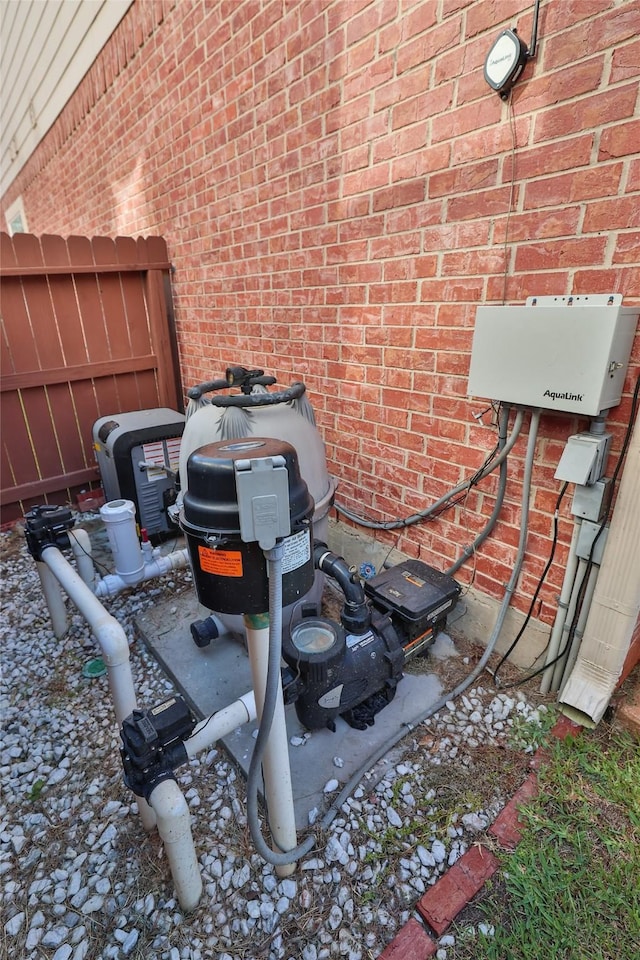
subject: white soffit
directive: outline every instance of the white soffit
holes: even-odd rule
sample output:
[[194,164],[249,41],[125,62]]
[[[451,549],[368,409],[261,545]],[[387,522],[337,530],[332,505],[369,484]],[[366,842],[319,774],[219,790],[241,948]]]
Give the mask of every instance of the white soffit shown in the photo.
[[5,192],[55,121],[103,47],[131,5],[134,0],[0,0],[0,194]]

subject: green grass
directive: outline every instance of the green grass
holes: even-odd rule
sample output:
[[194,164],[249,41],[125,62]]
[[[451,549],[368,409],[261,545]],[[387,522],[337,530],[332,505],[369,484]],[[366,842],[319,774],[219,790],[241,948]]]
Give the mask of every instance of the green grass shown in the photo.
[[572,960],[636,960],[640,955],[640,751],[636,742],[625,734],[596,731],[555,743],[550,749],[549,763],[539,772],[539,796],[520,811],[525,828],[522,840],[513,853],[501,855],[503,870],[488,897],[479,904],[487,922],[495,927],[495,936],[475,936],[472,943],[466,943],[463,930],[458,933],[455,957],[467,960]]

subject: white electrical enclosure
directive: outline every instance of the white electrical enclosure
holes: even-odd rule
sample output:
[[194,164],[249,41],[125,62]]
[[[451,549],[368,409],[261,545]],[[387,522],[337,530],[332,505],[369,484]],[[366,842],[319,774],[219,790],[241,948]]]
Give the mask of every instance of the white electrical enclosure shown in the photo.
[[622,296],[602,294],[570,297],[530,297],[524,306],[481,306],[477,308],[468,385],[469,395],[520,405],[593,416],[616,405],[620,399],[639,315],[640,307],[622,307]]

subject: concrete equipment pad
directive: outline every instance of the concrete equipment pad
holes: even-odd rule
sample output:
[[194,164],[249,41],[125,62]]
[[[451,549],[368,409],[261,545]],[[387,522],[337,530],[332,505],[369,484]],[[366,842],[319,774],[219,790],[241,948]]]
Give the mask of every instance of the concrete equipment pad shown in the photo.
[[[338,717],[336,733],[326,730],[308,732],[300,725],[293,705],[285,708],[289,738],[300,738],[304,743],[289,748],[297,828],[301,830],[308,826],[310,811],[317,809],[321,815],[335,793],[325,795],[322,788],[333,778],[342,786],[363,763],[406,723],[412,722],[437,700],[441,692],[440,682],[434,674],[411,675],[400,680],[394,701],[376,716],[375,724],[364,731],[354,730]],[[219,638],[206,648],[198,648],[191,637],[190,625],[194,620],[206,618],[208,611],[199,604],[195,593],[179,598],[160,599],[153,608],[138,616],[136,624],[147,646],[199,718],[204,718],[226,706],[252,687],[250,665],[243,643],[229,636]],[[246,724],[222,740],[223,745],[246,775],[254,743],[255,724]]]

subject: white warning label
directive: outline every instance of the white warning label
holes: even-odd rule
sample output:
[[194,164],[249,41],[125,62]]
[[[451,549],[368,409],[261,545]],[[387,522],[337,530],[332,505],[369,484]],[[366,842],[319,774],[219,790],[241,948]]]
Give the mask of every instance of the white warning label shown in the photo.
[[289,537],[283,541],[283,552],[282,571],[283,575],[300,568],[310,560],[311,555],[310,534],[309,530],[304,530],[299,533]]

